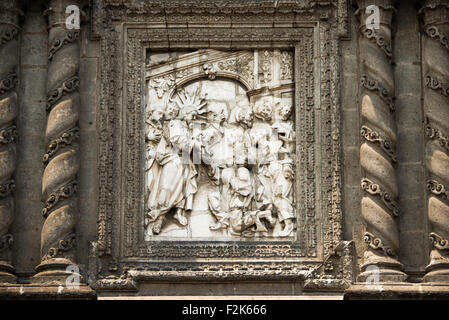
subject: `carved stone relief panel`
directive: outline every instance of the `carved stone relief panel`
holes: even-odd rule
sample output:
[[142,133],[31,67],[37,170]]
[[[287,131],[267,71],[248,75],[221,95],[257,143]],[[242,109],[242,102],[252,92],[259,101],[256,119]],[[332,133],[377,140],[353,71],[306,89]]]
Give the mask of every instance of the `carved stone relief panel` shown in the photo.
[[145,154],[146,162],[145,221],[146,239],[158,238],[213,239],[266,238],[293,238],[296,227],[295,192],[295,133],[293,105],[293,73],[292,52],[275,50],[239,51],[198,50],[190,53],[150,53],[147,62],[147,103],[145,112],[146,134]]
[[[277,27],[260,17],[260,1],[244,2],[251,12],[241,11],[241,1],[230,1],[218,8],[215,1],[201,1],[201,11],[179,12],[178,1],[164,1],[164,7],[154,1],[125,1],[119,2],[98,2],[107,8],[107,15],[100,17],[103,11],[94,9],[95,22],[104,21],[107,31],[98,34],[101,39],[101,95],[99,107],[99,175],[100,179],[97,256],[93,261],[100,290],[135,290],[138,283],[156,280],[302,280],[307,291],[316,288],[333,289],[346,287],[351,280],[352,243],[342,242],[339,82],[339,37],[343,35],[340,22],[345,20],[344,0],[340,0],[336,6],[328,2],[315,6],[308,2],[280,6],[275,14],[267,8],[266,17],[286,22]],[[225,20],[215,20],[219,11]]]

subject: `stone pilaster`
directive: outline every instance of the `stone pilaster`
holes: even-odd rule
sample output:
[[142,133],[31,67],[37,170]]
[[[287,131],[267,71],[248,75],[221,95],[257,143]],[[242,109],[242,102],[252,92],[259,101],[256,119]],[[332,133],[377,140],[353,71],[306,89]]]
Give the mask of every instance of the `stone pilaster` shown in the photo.
[[18,112],[17,90],[18,82],[19,44],[18,36],[20,30],[18,25],[19,13],[16,0],[2,1],[0,4],[0,119],[0,282],[15,282],[14,268],[11,264],[11,254],[10,247],[13,241],[13,237],[9,230],[14,217],[14,200],[12,194],[15,187],[14,174],[16,167],[16,146],[17,132],[15,123]]
[[42,193],[43,205],[42,214],[45,219],[41,235],[41,262],[36,268],[38,274],[34,275],[37,281],[46,280],[64,281],[67,277],[66,268],[70,265],[75,265],[76,246],[76,237],[75,230],[79,215],[77,193],[79,165],[78,125],[80,112],[79,73],[80,59],[79,30],[66,28],[66,7],[70,5],[80,5],[80,1],[66,0],[50,0],[47,12],[49,24],[49,41],[47,87],[47,121],[45,137],[46,151],[42,158],[45,168],[42,181]]
[[425,131],[426,135],[425,160],[427,175],[426,183],[428,192],[427,205],[427,212],[430,228],[430,236],[431,243],[430,262],[426,269],[425,282],[449,282],[449,0],[429,0],[424,2],[421,11],[423,20],[422,33],[422,58],[424,101]]
[[[364,260],[358,280],[363,281],[395,282],[406,280],[406,275],[402,272],[403,266],[398,260],[399,244],[399,235],[397,219],[399,213],[398,200],[398,186],[396,175],[395,164],[397,160],[395,151],[397,138],[396,132],[394,96],[395,94],[393,68],[392,39],[392,25],[395,9],[391,0],[357,0],[359,8],[357,13],[360,23],[359,45],[361,65],[360,93],[361,97],[361,132],[362,142],[360,148],[360,162],[362,170],[361,186],[364,192],[361,202],[361,214],[366,227],[364,239],[367,244],[367,248],[364,254]],[[379,9],[379,25],[372,27],[368,25],[369,19],[376,11],[366,11],[367,7],[373,5]]]

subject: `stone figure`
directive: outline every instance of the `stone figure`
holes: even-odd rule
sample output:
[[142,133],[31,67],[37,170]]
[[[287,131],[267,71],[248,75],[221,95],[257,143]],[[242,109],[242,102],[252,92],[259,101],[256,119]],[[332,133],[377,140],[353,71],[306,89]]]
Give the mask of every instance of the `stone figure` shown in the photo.
[[293,123],[287,120],[290,118],[292,107],[290,104],[281,104],[280,101],[276,101],[274,122],[272,126],[273,131],[277,136],[281,143],[277,151],[278,155],[278,159],[271,162],[268,168],[271,178],[273,189],[273,204],[277,214],[279,223],[283,224],[283,229],[278,236],[282,237],[286,237],[290,236],[295,227],[294,223],[293,192],[293,185],[294,177],[293,162],[290,156],[294,149],[294,138]]
[[164,223],[166,214],[175,208],[175,212],[173,218],[183,226],[187,225],[187,220],[186,213],[192,210],[193,196],[197,190],[197,184],[196,180],[197,172],[195,167],[189,158],[186,162],[183,154],[190,153],[197,142],[190,139],[187,122],[192,115],[186,114],[184,118],[179,118],[179,107],[171,102],[167,107],[165,114],[164,132],[163,139],[157,149],[156,154],[156,159],[161,167],[160,173],[156,183],[150,190],[150,199],[152,195],[157,199],[157,203],[150,207],[148,214],[149,221],[153,222],[152,229],[153,234],[159,234]]
[[205,130],[201,133],[204,150],[202,156],[203,163],[209,166],[209,173],[213,176],[219,174],[218,168],[224,168],[228,157],[233,154],[226,146],[224,136],[224,129],[223,124],[228,118],[226,106],[225,104],[219,104],[215,103],[208,106],[208,112],[207,116],[208,124]]
[[294,141],[295,133],[293,129],[293,122],[288,120],[290,118],[292,110],[292,104],[282,104],[278,100],[275,105],[274,120],[272,127],[273,132],[281,142],[280,148],[278,151],[278,156],[282,159],[289,156],[294,153]]
[[[158,192],[149,192],[157,187],[160,175],[161,167],[160,163],[156,159],[156,154],[163,134],[162,121],[164,116],[163,105],[154,105],[148,112],[146,122],[147,126],[147,130],[145,138],[146,146],[146,169],[147,189],[145,195],[145,200],[146,210],[153,210],[158,206],[157,201]],[[146,226],[150,225],[148,217],[146,219]]]
[[261,210],[272,210],[272,187],[271,178],[268,169],[270,162],[276,160],[277,153],[271,152],[273,151],[272,140],[272,130],[271,126],[272,114],[272,106],[270,98],[263,98],[254,105],[254,112],[255,120],[252,129],[250,130],[251,144],[252,147],[249,153],[249,156],[252,162],[256,164],[256,182],[257,186],[256,199],[257,208]]
[[232,166],[236,165],[239,166],[248,164],[248,152],[250,152],[251,146],[251,139],[248,130],[252,127],[253,121],[253,114],[251,108],[249,107],[235,107],[231,112],[228,126],[225,130],[225,138],[226,144],[231,155],[226,162],[228,166]]
[[[243,166],[236,169],[226,169],[222,182],[226,188],[224,193],[215,192],[209,195],[208,199],[210,208],[217,219],[217,223],[211,226],[211,230],[225,229],[229,227],[231,235],[240,235],[249,236],[268,231],[265,224],[262,219],[266,220],[270,227],[274,227],[275,219],[271,216],[271,211],[267,210],[262,211],[260,210],[251,211],[251,206],[254,195],[254,184],[249,170]],[[227,198],[228,210],[223,210],[221,195],[223,195]]]
[[[146,225],[147,231],[154,235],[159,234],[169,213],[173,212],[173,217],[182,227],[188,224],[188,213],[193,210],[194,199],[202,185],[202,195],[207,201],[207,206],[215,221],[208,224],[211,231],[225,230],[230,236],[249,237],[261,236],[290,237],[295,229],[295,219],[293,193],[294,167],[291,156],[294,151],[294,136],[293,123],[291,119],[292,105],[281,103],[281,99],[270,96],[259,98],[253,107],[239,99],[239,105],[230,104],[217,99],[206,100],[206,95],[200,95],[200,86],[196,86],[194,90],[180,89],[166,103],[153,105],[148,115],[146,140],[147,160]],[[206,170],[199,170],[201,166]]]

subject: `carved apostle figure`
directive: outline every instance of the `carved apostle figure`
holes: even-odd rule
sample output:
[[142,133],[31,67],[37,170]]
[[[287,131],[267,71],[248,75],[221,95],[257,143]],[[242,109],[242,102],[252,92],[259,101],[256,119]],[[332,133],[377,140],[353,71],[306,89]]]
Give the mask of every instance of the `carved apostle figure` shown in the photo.
[[[270,210],[259,210],[251,211],[251,206],[254,195],[254,183],[251,177],[250,171],[244,167],[240,167],[236,169],[229,168],[224,170],[222,181],[226,189],[226,193],[215,192],[210,194],[208,199],[210,208],[217,219],[217,223],[209,227],[212,230],[225,229],[229,227],[231,235],[240,235],[251,236],[259,233],[268,231],[265,224],[262,220],[266,220],[269,226],[272,228],[276,220],[273,218]],[[228,210],[223,210],[221,196],[228,193]]]
[[225,130],[225,139],[227,148],[229,155],[226,162],[228,166],[243,166],[248,164],[248,153],[251,147],[251,139],[248,130],[252,127],[253,121],[253,114],[251,108],[243,106],[244,107],[236,107],[232,109],[228,126]]
[[277,138],[281,141],[280,148],[278,151],[278,157],[281,159],[288,157],[294,152],[294,147],[295,133],[293,129],[293,122],[289,119],[291,115],[292,109],[292,105],[287,103],[288,104],[283,104],[278,100],[275,105],[274,122],[272,126],[273,134],[276,134]]
[[273,140],[271,123],[272,117],[272,99],[268,98],[263,98],[254,105],[254,113],[255,119],[253,127],[250,131],[251,143],[251,148],[249,152],[249,156],[252,163],[256,163],[256,183],[257,187],[256,198],[256,205],[259,210],[272,210],[272,184],[270,175],[268,169],[270,162],[277,159],[277,151],[279,143],[279,140]]
[[191,137],[187,121],[191,118],[187,117],[179,119],[179,107],[173,103],[169,103],[166,108],[165,117],[166,120],[163,127],[163,136],[156,153],[156,160],[162,168],[157,182],[150,191],[150,197],[154,196],[157,200],[157,205],[154,205],[147,214],[149,222],[152,222],[152,230],[153,234],[159,234],[164,223],[166,214],[175,208],[174,218],[183,226],[187,225],[187,221],[186,212],[192,211],[193,203],[193,197],[197,190],[197,183],[196,179],[197,173],[196,169],[190,159],[186,160],[183,154],[190,154],[196,142]]
[[[151,211],[157,207],[157,193],[149,192],[157,186],[162,167],[156,159],[156,155],[159,144],[160,144],[163,133],[162,122],[164,114],[162,105],[154,105],[148,112],[146,122],[145,120],[147,130],[145,138],[146,146],[146,171],[147,189],[145,195],[145,202],[147,211]],[[149,219],[146,217],[146,228],[149,224]]]
[[207,128],[201,132],[204,147],[203,158],[206,153],[211,159],[203,159],[205,163],[207,165],[217,166],[221,168],[225,166],[228,150],[226,149],[224,135],[224,129],[223,125],[228,117],[228,112],[225,104],[211,103],[208,107],[208,113],[207,117],[208,123]]

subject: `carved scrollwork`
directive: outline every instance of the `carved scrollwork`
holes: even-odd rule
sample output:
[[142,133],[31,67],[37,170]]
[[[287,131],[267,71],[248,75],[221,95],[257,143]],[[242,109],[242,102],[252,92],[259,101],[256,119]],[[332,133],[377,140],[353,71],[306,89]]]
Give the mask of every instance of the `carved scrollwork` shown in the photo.
[[445,239],[436,233],[435,232],[431,232],[429,235],[429,239],[431,240],[432,245],[436,248],[440,250],[449,250],[449,241],[446,239]]
[[288,51],[282,51],[280,56],[281,66],[281,79],[283,80],[287,80],[292,79],[293,75],[293,56],[292,52]]
[[387,246],[384,245],[381,239],[376,237],[372,234],[368,232],[367,231],[364,235],[364,239],[365,243],[367,243],[369,247],[375,250],[379,250],[383,251],[386,255],[393,257],[397,256],[396,255],[395,251]]
[[388,106],[391,112],[395,112],[394,98],[389,94],[388,90],[381,86],[379,82],[377,80],[371,79],[366,75],[362,75],[361,79],[361,83],[366,89],[377,92],[379,96]]
[[438,129],[433,128],[429,125],[426,125],[425,129],[426,135],[427,135],[429,139],[434,139],[438,140],[439,144],[448,151],[449,151],[449,138],[441,133]]
[[0,80],[0,94],[3,94],[15,88],[18,82],[17,74],[15,72],[10,74],[5,78]]
[[0,185],[0,198],[4,198],[10,195],[15,189],[15,180],[13,179],[11,179],[4,182],[1,184]]
[[433,78],[431,75],[427,75],[426,78],[426,85],[427,87],[437,91],[440,91],[444,96],[449,97],[449,85],[446,84],[442,82],[437,79]]
[[174,85],[175,83],[175,75],[171,74],[159,78],[153,79],[150,82],[150,87],[154,88],[156,91],[158,98],[162,98],[165,92],[169,91]]
[[51,157],[55,155],[61,148],[71,145],[73,142],[79,138],[79,129],[78,127],[74,127],[69,130],[69,131],[62,133],[62,135],[56,139],[52,140],[48,146],[46,152],[43,157],[43,160],[44,164],[47,164]]
[[[18,71],[20,52],[19,48],[20,42],[18,38],[20,30],[18,26],[19,22],[18,0],[10,0],[8,1],[0,1],[0,77],[0,123],[0,197],[0,252],[5,252],[0,255],[0,278],[5,279],[5,275],[14,282],[16,278],[10,260],[12,256],[10,246],[13,239],[10,231],[10,227],[14,220],[15,212],[15,201],[13,195],[15,184],[13,177],[17,166],[16,153],[16,142],[17,138],[16,119],[19,112],[18,101],[18,89],[19,75]],[[5,264],[9,266],[7,269],[4,268]]]
[[47,218],[49,210],[54,207],[55,207],[58,202],[65,198],[69,198],[72,195],[78,191],[78,183],[77,181],[73,181],[68,184],[59,188],[59,189],[49,195],[49,196],[44,203],[44,207],[42,210],[42,214],[44,218]]
[[[299,74],[301,81],[297,84],[298,108],[304,116],[301,120],[301,141],[306,147],[298,157],[306,169],[297,180],[304,184],[305,190],[301,198],[308,205],[301,213],[305,219],[305,227],[300,236],[304,249],[288,244],[281,250],[270,243],[256,251],[237,244],[233,246],[204,244],[203,248],[188,250],[184,243],[168,244],[154,244],[142,243],[137,233],[139,220],[135,214],[142,206],[134,201],[140,194],[136,188],[142,181],[135,172],[139,170],[141,155],[132,149],[138,145],[135,138],[128,150],[124,150],[123,158],[117,159],[114,151],[116,143],[131,136],[139,137],[141,127],[138,121],[142,107],[141,77],[142,71],[139,66],[145,62],[141,43],[163,38],[164,28],[159,32],[140,29],[136,32],[136,39],[120,42],[122,33],[110,25],[106,28],[101,43],[102,83],[99,123],[101,144],[99,148],[99,177],[102,184],[99,193],[99,243],[103,258],[113,260],[117,243],[123,243],[126,257],[144,257],[153,256],[177,259],[190,259],[193,254],[213,259],[243,257],[250,251],[255,260],[265,257],[280,259],[286,256],[294,258],[307,257],[319,258],[321,234],[325,232],[324,251],[333,249],[341,236],[341,178],[339,153],[340,145],[338,96],[339,88],[337,60],[338,56],[337,27],[325,20],[319,27],[319,41],[315,41],[317,28],[275,28],[271,31],[261,28],[214,32],[214,28],[194,30],[194,39],[201,41],[214,37],[223,44],[228,39],[240,41],[242,48],[249,48],[249,41],[255,41],[254,49],[261,50],[266,48],[263,41],[270,41],[277,48],[287,48],[280,44],[297,42],[296,50],[301,53],[294,57],[299,61],[298,70],[305,70],[304,74]],[[125,219],[123,236],[116,230],[119,225],[115,219],[117,199],[124,197]],[[200,269],[194,276],[207,278],[222,272],[225,279],[232,265],[222,269],[217,261],[209,264],[211,270],[207,274]],[[164,273],[154,272],[157,277],[172,275],[185,280],[181,275],[186,266],[185,262],[170,261],[169,267],[174,271]],[[124,186],[115,186],[109,182],[113,180],[122,160],[126,163]],[[119,134],[115,131],[119,119],[120,101],[124,101],[126,131]],[[319,181],[314,171],[315,165],[320,165],[321,153],[326,159],[323,169],[327,178]],[[315,73],[319,67],[313,57],[315,53],[323,54],[319,69],[324,80],[319,89],[315,88],[319,74]],[[327,209],[323,209],[316,205],[319,189],[325,190],[325,198],[329,199]],[[270,265],[270,276],[279,277],[283,275],[278,265]],[[250,273],[266,280],[265,267],[259,267]],[[179,32],[169,42],[175,44],[190,37]],[[318,118],[326,133],[326,139],[315,133]],[[113,8],[115,17],[120,17],[119,13],[129,12],[127,7],[117,6]],[[322,100],[324,113],[313,105],[319,95]],[[292,276],[299,273],[288,261],[285,268],[290,268]],[[140,19],[145,16],[139,11],[136,15],[123,18]],[[334,281],[334,275],[339,272],[332,272],[328,279],[327,283]],[[129,55],[124,57],[125,63],[120,63],[120,56],[125,52]],[[321,225],[321,213],[329,218]],[[240,267],[249,268],[248,263],[237,262]],[[240,278],[248,277],[248,273],[241,273]],[[257,74],[259,70],[251,70],[250,75]],[[142,2],[147,10],[150,2]],[[160,48],[170,48],[161,42]],[[211,250],[211,246],[224,249]],[[120,266],[130,265],[120,261]],[[251,68],[255,63],[247,64]],[[122,86],[124,90],[116,90]],[[242,74],[241,68],[237,73]]]
[[6,145],[11,143],[15,142],[18,136],[18,134],[17,129],[15,125],[13,125],[1,130],[0,131],[0,146]]
[[435,40],[439,41],[442,46],[449,50],[449,41],[447,36],[435,26],[428,26],[425,30],[426,34],[431,38]]
[[57,39],[53,44],[49,51],[48,60],[51,61],[56,52],[60,50],[64,45],[71,43],[75,41],[79,38],[80,32],[78,31],[69,31],[63,39]]
[[13,242],[13,238],[12,234],[8,233],[1,236],[0,237],[0,252],[2,252],[6,250],[11,246]]
[[48,252],[43,256],[42,261],[46,261],[51,259],[56,258],[71,249],[76,247],[76,235],[73,233],[69,234],[65,237],[65,238],[58,241],[57,246],[49,248]]
[[361,136],[367,140],[368,141],[379,144],[382,149],[383,150],[389,155],[392,161],[396,163],[397,161],[395,152],[393,144],[389,141],[381,137],[379,133],[371,129],[367,126],[366,125],[362,125],[361,130]]
[[272,79],[272,73],[273,75],[272,66],[272,52],[267,50],[266,50],[259,52],[259,80],[261,84],[268,84]]
[[365,191],[372,195],[377,195],[381,198],[382,202],[386,205],[388,209],[390,209],[393,215],[397,217],[399,213],[399,204],[392,198],[391,194],[388,193],[383,190],[382,189],[379,185],[380,184],[376,184],[372,181],[366,178],[364,178],[361,182],[361,188]]
[[446,32],[448,26],[449,4],[446,0],[423,1],[423,7],[420,11],[422,15],[423,41],[422,65],[424,77],[424,113],[426,121],[425,132],[427,137],[426,142],[426,148],[425,161],[427,177],[426,182],[426,187],[428,191],[427,206],[427,214],[429,222],[429,237],[432,241],[433,245],[430,252],[430,261],[425,278],[426,282],[433,281],[433,274],[449,274],[449,270],[447,266],[449,262],[448,248],[449,224],[448,214],[449,210],[447,185],[449,185],[449,124],[444,120],[449,118],[449,111],[447,107],[449,100],[449,44]]
[[387,56],[391,59],[392,57],[392,50],[391,43],[385,39],[382,35],[377,32],[375,28],[371,29],[366,28],[363,33],[366,37],[378,45]]
[[392,39],[392,23],[395,10],[392,1],[381,1],[378,6],[382,18],[382,22],[379,28],[368,29],[366,23],[368,16],[367,9],[369,2],[358,0],[359,7],[358,12],[360,23],[360,31],[359,42],[362,74],[360,82],[361,100],[361,134],[364,139],[360,146],[360,161],[362,172],[361,187],[365,192],[361,200],[361,214],[366,224],[365,240],[369,245],[364,253],[364,262],[361,267],[362,273],[358,276],[361,281],[369,274],[368,266],[375,265],[379,267],[379,281],[390,281],[390,273],[393,268],[398,282],[403,280],[407,277],[402,271],[403,267],[396,255],[399,249],[399,230],[396,219],[399,214],[399,204],[398,200],[399,192],[395,164],[397,160],[394,152],[397,139],[394,115],[395,109],[394,100],[395,84],[393,68]]
[[73,92],[79,89],[80,82],[79,81],[79,76],[75,76],[63,82],[62,84],[59,88],[55,89],[49,93],[47,100],[47,104],[46,108],[47,112],[51,110],[52,106],[58,101],[65,95],[69,93]]
[[19,33],[19,29],[13,26],[9,26],[0,32],[0,45],[1,45],[15,38]]
[[449,192],[445,186],[437,181],[438,180],[428,180],[427,183],[427,188],[432,194],[446,197],[446,199],[449,199]]

